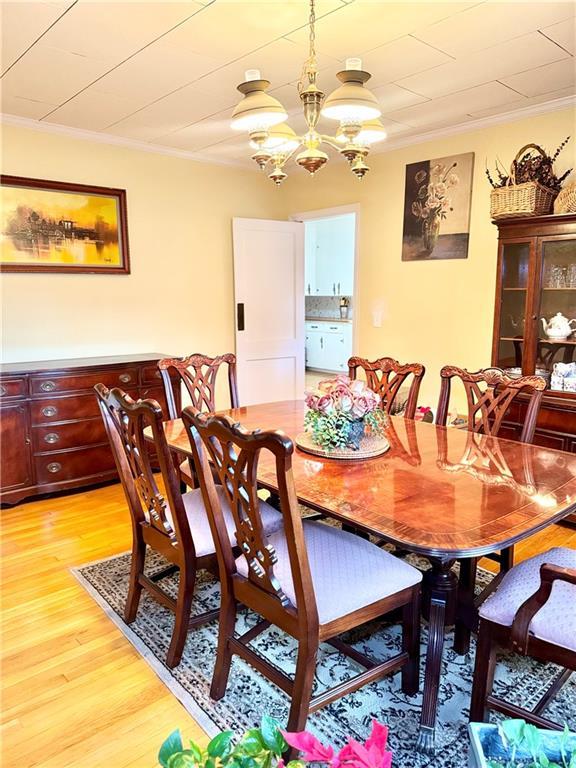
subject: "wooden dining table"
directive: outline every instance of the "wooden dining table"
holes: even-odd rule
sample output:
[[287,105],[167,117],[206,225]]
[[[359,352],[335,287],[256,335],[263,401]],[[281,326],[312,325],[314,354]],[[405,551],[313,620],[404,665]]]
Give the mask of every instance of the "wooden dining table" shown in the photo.
[[[391,448],[379,457],[360,460],[342,460],[318,457],[295,448],[291,463],[298,501],[310,508],[407,551],[424,556],[431,563],[423,578],[424,611],[429,627],[420,728],[416,748],[428,754],[433,753],[445,625],[468,621],[474,606],[473,585],[469,585],[467,594],[458,594],[458,578],[452,567],[458,559],[475,558],[506,548],[559,521],[576,510],[576,456],[564,452],[392,416],[385,432]],[[248,406],[222,412],[249,429],[279,429],[295,440],[303,430],[305,403],[299,400]],[[180,419],[164,424],[169,447],[181,454],[191,456],[188,437]],[[277,487],[273,457],[261,453],[257,476],[260,485],[274,493]]]

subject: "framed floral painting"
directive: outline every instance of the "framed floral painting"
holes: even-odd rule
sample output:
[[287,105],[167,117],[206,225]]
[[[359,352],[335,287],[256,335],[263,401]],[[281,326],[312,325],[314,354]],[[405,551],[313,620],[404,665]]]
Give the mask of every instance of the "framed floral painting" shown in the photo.
[[474,153],[466,153],[406,165],[402,261],[445,259],[465,259],[468,254],[469,230]]
[[3,175],[0,179],[0,271],[7,272],[130,273],[125,190]]

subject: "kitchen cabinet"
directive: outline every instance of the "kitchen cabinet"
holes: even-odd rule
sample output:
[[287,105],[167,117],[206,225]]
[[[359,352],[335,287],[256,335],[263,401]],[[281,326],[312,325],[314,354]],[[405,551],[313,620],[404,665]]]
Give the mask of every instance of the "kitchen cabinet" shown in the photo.
[[350,323],[319,320],[319,321],[306,321],[306,367],[321,370],[333,372],[348,372],[347,362],[352,354],[352,327]]
[[355,237],[355,217],[353,213],[341,216],[307,222],[305,230],[305,286],[307,295],[328,296],[352,296],[354,279]]

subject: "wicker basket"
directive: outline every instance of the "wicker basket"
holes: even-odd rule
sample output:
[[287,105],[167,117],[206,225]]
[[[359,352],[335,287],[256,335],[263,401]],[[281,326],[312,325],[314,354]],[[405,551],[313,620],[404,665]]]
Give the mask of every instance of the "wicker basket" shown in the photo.
[[555,200],[554,207],[554,213],[558,214],[571,213],[576,212],[576,182],[573,182],[562,189]]
[[507,186],[493,189],[491,193],[490,204],[491,217],[495,220],[506,218],[545,215],[551,212],[557,192],[546,187],[534,180],[516,185],[516,163],[528,149],[533,149],[545,156],[544,150],[536,144],[528,144],[520,149],[511,165],[509,178]]

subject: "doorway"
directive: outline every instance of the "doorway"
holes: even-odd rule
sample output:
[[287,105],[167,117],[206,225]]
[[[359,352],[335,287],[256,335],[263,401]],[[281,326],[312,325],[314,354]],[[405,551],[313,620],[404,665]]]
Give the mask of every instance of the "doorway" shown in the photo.
[[305,278],[304,282],[306,387],[311,388],[324,378],[333,378],[337,373],[348,373],[347,361],[352,356],[354,347],[354,324],[358,213],[357,206],[346,207],[296,214],[290,218],[304,222],[304,250]]

